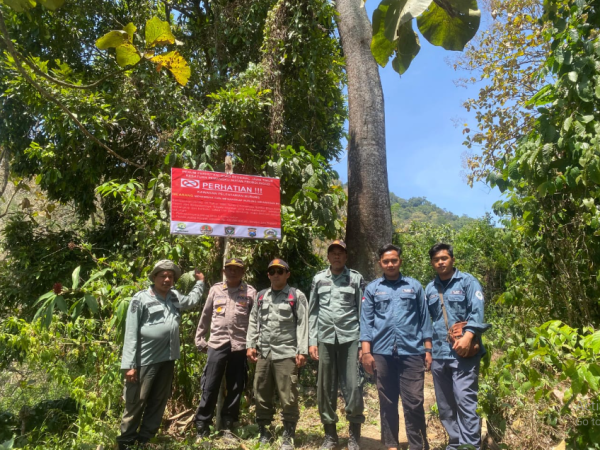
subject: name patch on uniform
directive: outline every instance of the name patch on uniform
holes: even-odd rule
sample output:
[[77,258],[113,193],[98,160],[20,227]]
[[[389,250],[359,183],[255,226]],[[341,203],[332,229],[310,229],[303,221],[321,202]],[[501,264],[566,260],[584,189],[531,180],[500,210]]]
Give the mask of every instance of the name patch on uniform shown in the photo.
[[405,293],[415,293],[415,290],[411,288],[409,289],[402,289],[402,292]]
[[379,291],[375,292],[375,295],[388,295],[388,293],[386,292]]
[[430,294],[429,297],[430,300],[434,299],[438,297],[438,294]]
[[482,292],[477,290],[475,294],[478,299],[483,301],[484,297]]
[[464,292],[461,290],[454,290],[449,294],[456,295],[464,295]]

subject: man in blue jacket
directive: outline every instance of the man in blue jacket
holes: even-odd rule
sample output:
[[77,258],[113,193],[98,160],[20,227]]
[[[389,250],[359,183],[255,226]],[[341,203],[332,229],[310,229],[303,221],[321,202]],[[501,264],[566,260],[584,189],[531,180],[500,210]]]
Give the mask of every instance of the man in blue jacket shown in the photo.
[[384,275],[367,285],[362,302],[360,329],[360,339],[362,343],[362,355],[361,362],[366,371],[371,374],[375,373],[379,395],[382,439],[388,450],[397,450],[399,445],[398,438],[399,427],[398,400],[401,398],[410,450],[429,450],[429,445],[427,439],[424,406],[424,372],[431,366],[431,350],[432,326],[423,289],[418,280],[402,275],[399,270],[402,263],[400,248],[389,243],[378,250],[379,263]]
[[[482,344],[476,356],[466,357],[473,339],[480,339],[481,334],[492,326],[484,323],[484,296],[480,283],[470,274],[461,272],[454,267],[453,249],[451,245],[438,243],[429,250],[430,261],[438,276],[426,286],[426,295],[430,315],[433,321],[433,353],[432,372],[440,419],[449,436],[449,443],[445,450],[454,450],[465,444],[472,445],[479,450],[481,445],[481,431],[480,420],[476,412],[478,392],[478,379],[481,356],[486,353]],[[463,336],[451,345],[447,340],[448,329],[458,322],[466,322]]]

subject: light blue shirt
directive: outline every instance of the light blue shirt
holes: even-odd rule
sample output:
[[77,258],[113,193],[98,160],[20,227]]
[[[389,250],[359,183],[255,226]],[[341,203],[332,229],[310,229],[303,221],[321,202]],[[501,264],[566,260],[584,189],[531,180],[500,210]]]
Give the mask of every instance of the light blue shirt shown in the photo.
[[382,277],[375,280],[366,287],[362,301],[360,328],[360,341],[371,342],[371,352],[383,355],[394,355],[394,348],[397,355],[415,355],[424,354],[424,339],[432,339],[432,326],[423,289],[420,283],[415,279],[401,275],[397,280],[392,281]]

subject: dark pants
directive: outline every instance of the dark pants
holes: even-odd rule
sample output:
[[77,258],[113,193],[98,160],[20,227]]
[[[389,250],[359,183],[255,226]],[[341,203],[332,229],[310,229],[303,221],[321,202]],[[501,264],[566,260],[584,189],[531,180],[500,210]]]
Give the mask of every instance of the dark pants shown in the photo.
[[283,420],[288,422],[297,423],[299,418],[298,391],[298,369],[295,363],[295,358],[289,358],[278,360],[271,360],[272,352],[265,358],[260,356],[257,361],[254,382],[257,424],[262,425],[268,425],[272,422],[275,411],[274,400],[276,391],[282,407],[282,414]]
[[455,360],[434,360],[432,364],[432,372],[440,419],[449,436],[449,443],[446,450],[457,450],[461,444],[470,444],[479,450],[481,445],[481,429],[480,420],[476,412],[478,397],[478,378],[480,362],[480,356],[470,358],[459,358]]
[[134,383],[126,382],[124,393],[125,401],[125,409],[120,427],[121,435],[117,437],[117,443],[122,444],[131,444],[135,442],[147,442],[157,434],[167,402],[171,395],[172,382],[174,371],[174,361],[167,361],[138,368],[138,382]]
[[217,349],[208,348],[208,358],[201,379],[202,396],[195,417],[196,426],[201,422],[211,423],[217,402],[222,378],[225,373],[226,385],[226,394],[221,416],[222,422],[237,422],[239,417],[239,408],[242,395],[246,383],[247,375],[246,350],[232,351],[229,343]]
[[358,369],[358,341],[341,344],[331,344],[319,343],[318,387],[317,392],[319,413],[323,424],[335,424],[338,420],[337,412],[338,382],[345,402],[345,409],[347,421],[351,423],[364,423],[365,419],[363,412],[364,408],[362,390],[359,380]]
[[373,355],[375,361],[377,385],[379,394],[382,441],[388,447],[398,447],[399,420],[398,407],[399,396],[401,397],[407,436],[410,450],[429,450],[426,432],[426,423],[424,409],[424,355],[397,356]]

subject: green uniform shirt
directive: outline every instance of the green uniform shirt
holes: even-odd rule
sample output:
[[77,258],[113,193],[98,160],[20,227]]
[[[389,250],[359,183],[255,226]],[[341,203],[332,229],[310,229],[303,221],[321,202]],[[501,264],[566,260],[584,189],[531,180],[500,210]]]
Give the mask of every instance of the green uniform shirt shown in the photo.
[[313,279],[310,295],[309,312],[309,346],[317,346],[319,342],[330,344],[340,343],[344,343],[358,340],[360,335],[360,313],[362,293],[365,283],[363,277],[359,272],[345,267],[341,275],[334,275],[329,268],[318,273]]
[[127,313],[121,369],[130,369],[166,361],[175,360],[180,357],[180,350],[179,327],[181,320],[180,311],[190,309],[199,304],[204,290],[204,285],[203,281],[197,281],[189,295],[185,296],[173,289],[167,294],[165,300],[155,293],[152,286],[146,290],[138,292],[130,302]]
[[286,285],[284,289],[276,294],[269,288],[264,294],[262,299],[257,299],[251,312],[246,344],[247,348],[256,348],[265,359],[272,351],[271,360],[277,360],[294,357],[299,354],[308,355],[308,303],[306,297],[301,291],[296,289],[296,298],[294,307],[296,311],[297,321],[294,317],[291,304],[292,298],[289,285]]

